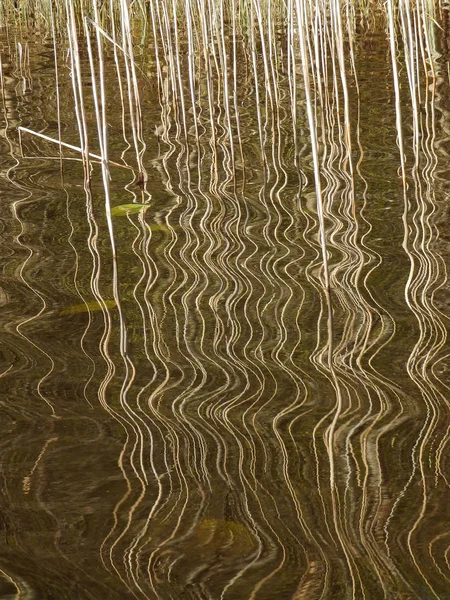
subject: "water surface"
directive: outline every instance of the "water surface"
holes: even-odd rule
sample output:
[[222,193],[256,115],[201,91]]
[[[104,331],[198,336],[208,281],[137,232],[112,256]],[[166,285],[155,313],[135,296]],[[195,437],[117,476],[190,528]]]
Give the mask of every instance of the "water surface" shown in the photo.
[[[345,141],[342,87],[318,108],[318,128],[330,288],[325,288],[310,137],[300,83],[294,129],[286,54],[276,67],[272,91],[264,83],[264,68],[259,59],[259,106],[250,56],[239,46],[237,103],[240,121],[228,117],[223,84],[212,67],[211,90],[203,73],[197,85],[196,113],[192,108],[186,57],[180,67],[185,106],[175,103],[171,69],[162,66],[159,83],[151,41],[135,46],[141,120],[133,142],[133,106],[128,104],[124,60],[119,58],[120,80],[111,48],[104,50],[109,156],[113,162],[109,187],[116,258],[112,254],[101,166],[93,161],[88,184],[79,153],[66,150],[61,162],[58,145],[17,130],[23,127],[79,145],[69,58],[62,43],[57,49],[59,92],[56,96],[53,40],[16,30],[0,31],[3,82],[0,121],[1,281],[1,512],[0,598],[73,599],[358,599],[449,599],[449,494],[448,455],[449,401],[448,301],[450,103],[448,34],[435,27],[435,74],[420,84],[420,108],[414,113],[405,67],[400,73],[406,183],[402,179],[391,59],[385,29],[375,24],[355,36],[355,76],[348,78],[351,154]],[[91,152],[99,155],[88,55],[80,41],[83,86]],[[145,167],[145,182],[139,186],[139,159]]]

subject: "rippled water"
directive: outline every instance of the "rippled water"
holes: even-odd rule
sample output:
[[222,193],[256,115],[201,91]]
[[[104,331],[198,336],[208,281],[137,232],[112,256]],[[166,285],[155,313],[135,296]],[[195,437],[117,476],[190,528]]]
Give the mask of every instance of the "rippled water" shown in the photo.
[[[1,479],[0,598],[85,599],[127,598],[260,600],[411,599],[450,599],[449,546],[449,298],[450,102],[448,37],[436,26],[436,74],[422,87],[417,125],[420,136],[414,149],[413,107],[408,96],[406,69],[400,71],[407,177],[406,189],[401,176],[391,58],[385,30],[375,27],[356,36],[355,66],[359,78],[348,81],[352,144],[350,170],[339,108],[332,99],[319,128],[325,220],[329,258],[330,294],[324,287],[310,139],[301,96],[294,140],[288,76],[282,66],[277,70],[276,103],[261,84],[259,114],[251,64],[238,57],[240,137],[225,113],[220,81],[213,77],[213,121],[204,103],[196,124],[187,105],[184,118],[171,101],[171,73],[163,68],[159,93],[153,54],[144,49],[137,57],[142,126],[140,146],[148,180],[137,186],[136,158],[126,89],[119,86],[112,50],[105,56],[109,159],[132,168],[111,167],[110,193],[117,260],[112,255],[100,165],[92,163],[91,186],[86,185],[79,153],[66,151],[64,162],[58,159],[59,146],[25,132],[19,136],[19,125],[58,139],[58,99],[62,141],[79,146],[68,54],[58,46],[59,99],[56,95],[53,41],[17,31],[0,32],[3,80],[0,124],[1,280]],[[82,51],[82,68],[91,153],[98,153],[88,56]],[[264,159],[260,149],[259,130],[263,131]]]

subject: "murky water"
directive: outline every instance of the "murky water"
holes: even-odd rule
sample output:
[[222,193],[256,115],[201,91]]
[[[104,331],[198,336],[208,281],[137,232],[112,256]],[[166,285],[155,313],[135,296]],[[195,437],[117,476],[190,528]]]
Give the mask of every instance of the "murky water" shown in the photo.
[[[57,47],[57,96],[53,39],[13,30],[0,32],[3,81],[0,121],[1,275],[1,478],[0,599],[220,599],[450,599],[449,547],[449,293],[450,103],[448,33],[435,26],[435,72],[421,78],[418,110],[413,110],[405,67],[399,70],[407,186],[403,186],[391,59],[386,31],[375,23],[354,35],[356,78],[349,74],[346,89],[330,81],[330,97],[316,104],[330,291],[325,290],[310,135],[299,82],[295,134],[286,54],[273,69],[269,85],[260,59],[258,91],[250,55],[238,46],[237,93],[228,97],[212,56],[210,78],[205,71],[195,86],[195,112],[184,52],[177,82],[161,58],[159,84],[152,44],[135,45],[139,97],[128,104],[127,61],[105,49],[105,86],[109,157],[111,177],[106,193],[100,164],[92,160],[88,185],[79,153],[67,149],[61,162],[58,144],[17,129],[23,127],[55,139],[80,146],[68,56],[64,43]],[[100,155],[88,55],[80,39],[84,101],[91,153]],[[104,204],[109,192],[116,260]],[[350,149],[344,126],[344,90],[348,96]],[[182,48],[189,43],[180,32]]]

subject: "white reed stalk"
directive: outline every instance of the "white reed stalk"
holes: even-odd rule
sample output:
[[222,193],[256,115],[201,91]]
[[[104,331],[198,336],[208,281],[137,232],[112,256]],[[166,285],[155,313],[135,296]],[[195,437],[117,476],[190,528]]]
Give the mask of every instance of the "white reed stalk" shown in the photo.
[[[208,13],[204,0],[197,0],[197,6],[200,24],[201,42],[200,40],[203,55],[203,59],[206,77],[208,107],[209,119],[211,130],[211,147],[214,153],[217,145],[216,134],[216,130],[214,118],[214,90],[212,82],[212,74],[210,54],[210,42],[209,36],[208,21],[207,17]],[[213,45],[212,40],[211,45]]]
[[305,39],[307,24],[304,12],[304,7],[300,0],[295,0],[296,11],[297,15],[297,26],[299,39],[300,51],[302,65],[303,79],[306,102],[307,115],[310,133],[314,173],[315,188],[319,226],[319,232],[324,274],[325,287],[328,292],[330,288],[326,236],[323,208],[322,193],[320,177],[320,164],[319,160],[317,136],[310,86],[309,63],[309,58],[306,37]]
[[234,109],[237,133],[237,136],[239,144],[243,172],[245,173],[245,162],[242,142],[240,122],[238,103],[238,93],[237,70],[237,46],[236,23],[236,2],[239,0],[231,0],[231,9],[232,31],[233,64],[233,95]]
[[393,0],[387,0],[388,16],[388,24],[392,65],[395,96],[396,118],[396,123],[402,175],[403,185],[406,186],[406,173],[403,135],[401,109],[401,105],[397,61],[397,47],[395,31],[394,17]]
[[183,83],[180,60],[180,47],[178,31],[177,15],[176,0],[172,0],[172,9],[173,13],[172,18],[172,23],[174,42],[174,46],[172,56],[175,56],[175,69],[177,81],[178,82],[179,98],[181,106],[181,114],[185,139],[188,140],[188,130],[186,120],[186,112],[184,96]]
[[[86,41],[90,67],[91,73],[92,89],[98,136],[101,155],[102,176],[105,198],[105,211],[113,257],[116,257],[116,251],[111,210],[111,206],[109,188],[110,172],[109,174],[108,156],[107,139],[105,131],[107,127],[105,110],[104,105],[105,100],[104,89],[104,80],[101,79],[103,72],[101,72],[99,85],[101,100],[99,105],[97,81],[94,62],[91,45],[89,26],[87,20],[85,20],[85,25]],[[101,54],[101,45],[98,50]]]
[[79,57],[79,53],[75,14],[73,4],[73,0],[65,0],[70,59],[71,63],[71,75],[74,98],[75,112],[78,128],[80,140],[80,145],[84,161],[84,171],[86,183],[89,183],[90,179],[89,151],[88,136],[83,97],[81,69]]
[[[22,132],[28,133],[35,136],[75,151],[85,155],[85,150],[81,147],[70,144],[54,138],[52,138],[46,135],[21,126],[19,126],[18,129],[19,133]],[[132,170],[129,166],[117,163],[113,161],[109,161],[109,164],[123,169]],[[103,160],[102,156],[89,152],[89,157],[95,159],[100,162]]]
[[260,106],[259,80],[258,77],[257,65],[256,42],[254,30],[254,2],[252,1],[250,7],[250,25],[251,47],[252,64],[254,77],[255,95],[257,117],[260,146],[262,160],[265,161],[265,156],[263,132],[261,117]]
[[294,32],[294,19],[293,4],[292,0],[287,0],[287,71],[290,94],[290,104],[293,129],[293,137],[295,153],[294,158],[295,166],[298,167],[298,155],[297,118],[297,98],[296,75],[296,62],[295,55]]
[[149,0],[149,4],[153,36],[154,40],[154,47],[156,68],[157,74],[158,88],[159,98],[161,103],[162,84],[163,85],[162,73],[159,54],[159,48],[157,31],[156,26],[156,16],[155,11],[154,4],[153,0]]
[[55,89],[56,95],[57,112],[58,132],[58,137],[60,144],[60,154],[62,157],[61,131],[60,105],[59,86],[59,82],[58,61],[56,43],[56,36],[54,19],[53,8],[53,3],[51,0],[49,4],[50,10],[51,26],[53,42],[54,61],[55,67],[55,81],[56,85]]
[[347,158],[350,168],[350,174],[353,175],[352,149],[350,125],[350,115],[348,91],[347,79],[343,43],[343,32],[341,14],[340,0],[334,0],[331,4],[332,19],[334,24],[333,31],[338,61],[344,104],[344,123],[345,139],[347,154]]
[[[103,50],[102,39],[99,27],[99,18],[97,5],[97,1],[93,0],[93,4],[96,28],[95,27],[98,55],[100,91],[101,121],[101,132],[99,132],[99,141],[102,140],[102,150],[101,152],[105,162],[101,164],[106,171],[107,179],[110,181],[108,147],[108,125],[106,117],[106,108],[104,64],[103,57]],[[89,30],[86,22],[86,32],[88,37]],[[91,68],[92,75],[94,74]]]
[[146,175],[142,160],[142,156],[145,150],[145,144],[142,138],[142,119],[138,86],[134,61],[133,43],[132,42],[130,18],[127,1],[125,0],[120,0],[120,16],[122,31],[122,43],[125,50],[125,67],[128,90],[128,94],[131,126],[132,126],[133,140],[138,167],[144,181],[146,180]]
[[231,121],[229,92],[228,69],[227,52],[225,38],[225,25],[224,18],[223,3],[220,1],[218,12],[219,12],[217,26],[218,40],[221,42],[218,44],[221,61],[223,77],[222,79],[223,83],[223,96],[226,124],[227,126],[233,173],[234,171],[235,160],[234,147],[234,142]]
[[185,0],[186,29],[187,33],[188,49],[188,75],[190,92],[192,109],[193,113],[195,134],[196,140],[198,143],[199,137],[197,118],[196,96],[195,89],[195,53],[193,39],[192,17],[190,0]]

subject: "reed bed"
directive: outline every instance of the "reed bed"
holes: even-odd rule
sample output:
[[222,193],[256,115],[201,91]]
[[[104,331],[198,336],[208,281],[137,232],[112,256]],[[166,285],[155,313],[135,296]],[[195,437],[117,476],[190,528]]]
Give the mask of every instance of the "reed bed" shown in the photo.
[[[98,141],[103,158],[106,187],[109,176],[108,167],[102,48],[106,45],[113,50],[118,72],[118,83],[127,101],[136,159],[135,169],[139,180],[146,181],[144,162],[145,144],[141,134],[142,126],[138,81],[139,73],[134,57],[135,45],[144,56],[148,48],[154,59],[161,102],[170,102],[175,115],[180,115],[185,143],[199,139],[199,127],[209,129],[213,149],[217,142],[216,104],[223,104],[224,125],[233,164],[240,164],[244,174],[245,158],[242,152],[240,129],[238,78],[242,61],[253,74],[253,90],[257,115],[261,161],[265,163],[271,140],[263,126],[264,112],[274,111],[278,105],[279,73],[288,76],[295,150],[295,162],[299,162],[298,134],[301,106],[306,120],[312,155],[322,253],[324,285],[329,289],[325,228],[323,213],[321,164],[326,150],[330,119],[336,119],[347,154],[344,162],[351,178],[354,170],[353,146],[349,110],[348,84],[358,87],[353,42],[356,27],[370,28],[373,16],[384,19],[391,53],[397,117],[397,130],[402,178],[406,180],[398,67],[399,55],[403,53],[415,118],[413,144],[418,145],[417,117],[421,86],[420,69],[433,68],[433,28],[437,11],[443,11],[440,3],[395,1],[371,3],[371,7],[359,2],[322,2],[310,3],[294,0],[284,3],[256,0],[249,2],[227,1],[167,2],[104,2],[99,9],[96,3],[66,0],[64,11],[61,4],[4,2],[0,16],[4,24],[24,26],[32,19],[58,43],[65,38],[70,52],[76,117],[87,179],[89,176],[89,142],[85,124],[78,41],[87,46],[96,108]],[[96,39],[96,67],[90,40],[92,34]],[[124,83],[119,68],[125,71]],[[206,93],[201,89],[206,78]],[[334,115],[326,108],[334,106]]]
[[[111,512],[101,525],[100,560],[114,586],[137,598],[274,598],[319,600],[404,597],[446,598],[449,541],[436,507],[448,494],[445,453],[448,442],[448,387],[439,369],[447,362],[448,318],[436,299],[448,280],[446,266],[438,248],[440,207],[436,195],[439,160],[446,157],[445,143],[437,145],[439,87],[446,75],[440,63],[435,28],[446,3],[402,0],[384,2],[275,0],[169,0],[42,3],[3,1],[0,16],[16,56],[16,80],[27,79],[29,55],[25,41],[13,44],[29,24],[47,34],[54,48],[56,125],[54,135],[20,126],[20,142],[9,126],[3,66],[0,59],[1,88],[11,157],[19,164],[23,148],[49,142],[59,149],[63,189],[68,160],[81,161],[83,188],[74,192],[78,203],[67,201],[68,241],[75,255],[74,287],[88,315],[79,350],[90,369],[83,388],[87,416],[101,406],[121,444],[116,465],[122,485],[117,487]],[[392,146],[389,193],[400,201],[396,231],[406,273],[402,298],[418,334],[406,352],[397,337],[403,321],[397,304],[381,294],[376,283],[380,271],[387,270],[385,249],[372,232],[390,230],[373,218],[376,191],[366,170],[363,134],[368,82],[360,82],[360,31],[382,33],[391,71],[389,85]],[[48,310],[43,292],[27,280],[34,247],[27,237],[22,200],[13,205],[19,250],[27,255],[19,269],[21,280],[44,306],[17,326],[17,331],[51,366],[38,383],[39,398],[59,418],[57,399],[44,393],[60,358],[35,343],[28,328]],[[63,78],[70,83],[74,121],[62,128]],[[156,88],[158,121],[149,125],[146,85]],[[405,352],[405,387],[391,376],[391,368]],[[42,454],[52,452],[54,438],[49,438],[23,485],[33,491],[33,475]],[[120,192],[128,201],[113,202],[113,186],[118,177],[128,178]],[[64,521],[53,508],[59,539],[64,537]],[[395,475],[391,455],[403,466]],[[111,87],[121,102],[110,105]],[[109,131],[119,132],[112,149]],[[11,575],[19,592],[25,587]]]

